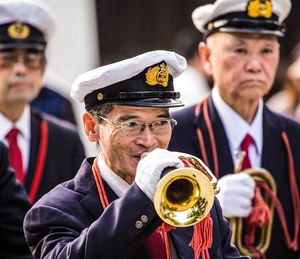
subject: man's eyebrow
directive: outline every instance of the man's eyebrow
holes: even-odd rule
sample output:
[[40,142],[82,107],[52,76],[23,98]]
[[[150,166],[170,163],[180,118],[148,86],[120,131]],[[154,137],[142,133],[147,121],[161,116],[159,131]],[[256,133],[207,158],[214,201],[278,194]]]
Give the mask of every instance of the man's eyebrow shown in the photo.
[[118,120],[119,121],[124,121],[132,119],[134,119],[138,118],[138,116],[132,115],[123,115],[119,117]]
[[[134,119],[140,119],[140,117],[136,115],[123,115],[119,117],[118,120],[119,121],[124,121]],[[163,113],[165,114],[161,114],[156,117],[160,118],[169,118],[171,117],[169,113]]]
[[247,45],[247,43],[245,39],[235,39],[231,41],[231,45],[233,46],[246,45]]

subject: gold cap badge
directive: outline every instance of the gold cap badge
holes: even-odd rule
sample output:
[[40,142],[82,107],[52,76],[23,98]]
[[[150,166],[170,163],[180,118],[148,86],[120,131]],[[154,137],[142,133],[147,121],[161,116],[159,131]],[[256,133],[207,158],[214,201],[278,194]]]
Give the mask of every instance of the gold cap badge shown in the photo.
[[166,87],[168,86],[169,74],[168,69],[165,63],[162,63],[152,68],[149,68],[146,74],[146,83],[152,86],[158,84],[163,86]]
[[270,0],[249,0],[247,8],[248,16],[254,18],[262,17],[265,18],[270,18],[272,15],[272,4]]
[[28,25],[21,23],[17,22],[12,24],[8,27],[8,33],[9,37],[13,38],[14,39],[25,39],[29,37],[30,33],[30,29]]

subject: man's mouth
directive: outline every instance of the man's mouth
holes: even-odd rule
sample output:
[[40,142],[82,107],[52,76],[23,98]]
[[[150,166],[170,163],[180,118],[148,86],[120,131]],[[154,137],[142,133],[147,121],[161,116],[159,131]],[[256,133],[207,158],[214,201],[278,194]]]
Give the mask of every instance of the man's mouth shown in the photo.
[[248,80],[244,80],[243,83],[244,85],[255,86],[259,86],[264,85],[264,81],[259,79],[250,79]]
[[135,160],[139,161],[147,155],[150,151],[142,151],[144,152],[140,152],[133,155],[132,156]]

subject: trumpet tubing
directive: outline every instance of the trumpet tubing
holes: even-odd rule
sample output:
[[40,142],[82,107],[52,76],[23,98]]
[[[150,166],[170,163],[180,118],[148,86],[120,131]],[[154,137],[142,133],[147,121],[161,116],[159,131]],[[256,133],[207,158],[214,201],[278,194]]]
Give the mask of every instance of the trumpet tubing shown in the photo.
[[[243,238],[243,218],[230,218],[229,220],[232,230],[232,237],[231,242],[236,245],[241,254],[245,255],[249,255],[255,258],[255,255],[245,246]],[[269,246],[271,237],[274,205],[268,197],[264,197],[265,202],[267,203],[270,211],[271,217],[271,222],[266,226],[261,229],[260,235],[260,239],[256,243],[256,248],[263,253],[265,253]],[[248,173],[255,181],[263,181],[276,195],[276,186],[275,181],[271,174],[266,170],[262,168],[250,168],[252,169],[247,169],[242,172]]]

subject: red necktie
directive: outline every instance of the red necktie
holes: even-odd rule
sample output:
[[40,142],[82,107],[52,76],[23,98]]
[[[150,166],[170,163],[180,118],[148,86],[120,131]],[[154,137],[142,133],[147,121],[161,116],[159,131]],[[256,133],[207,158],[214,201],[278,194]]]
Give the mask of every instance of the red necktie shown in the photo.
[[24,173],[22,159],[22,155],[19,147],[17,141],[17,137],[19,133],[18,129],[14,128],[13,127],[7,135],[6,138],[8,142],[9,146],[8,150],[9,152],[9,158],[11,167],[15,170],[16,176],[19,181],[23,184],[24,184]]
[[248,134],[247,134],[243,140],[241,144],[241,150],[246,152],[246,154],[242,163],[241,169],[243,170],[249,168],[251,168],[251,163],[249,157],[249,147],[250,145],[255,143],[252,137]]
[[146,241],[153,259],[163,259],[167,258],[166,255],[165,247],[164,242],[161,235],[155,231],[147,238],[147,241]]

